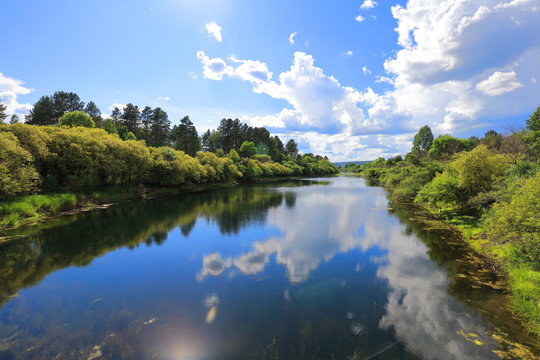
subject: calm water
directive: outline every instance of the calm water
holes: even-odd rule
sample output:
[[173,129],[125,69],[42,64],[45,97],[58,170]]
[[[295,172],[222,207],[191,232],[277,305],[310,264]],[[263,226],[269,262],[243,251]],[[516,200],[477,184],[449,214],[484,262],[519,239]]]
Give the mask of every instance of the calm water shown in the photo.
[[138,201],[55,220],[42,226],[18,230],[19,237],[0,244],[0,359],[432,359],[487,359],[533,357],[534,344],[505,310],[505,300],[499,277],[482,269],[486,266],[446,231],[421,224],[417,213],[389,204],[382,188],[366,186],[361,178],[341,177],[337,178],[291,181],[224,189],[170,199]]

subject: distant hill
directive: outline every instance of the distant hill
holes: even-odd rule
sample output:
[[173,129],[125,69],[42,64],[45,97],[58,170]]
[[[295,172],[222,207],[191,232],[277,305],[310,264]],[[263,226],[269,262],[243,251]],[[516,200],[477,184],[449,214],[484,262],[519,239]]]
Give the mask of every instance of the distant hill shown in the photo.
[[350,163],[362,165],[365,163],[373,162],[371,161],[346,161],[344,162],[334,162],[332,163],[336,166],[342,166]]

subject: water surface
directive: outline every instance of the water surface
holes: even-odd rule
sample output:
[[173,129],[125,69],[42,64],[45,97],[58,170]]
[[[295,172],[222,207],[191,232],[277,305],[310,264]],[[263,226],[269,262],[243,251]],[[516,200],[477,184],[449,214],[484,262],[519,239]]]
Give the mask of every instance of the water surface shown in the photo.
[[383,189],[366,186],[362,179],[350,177],[287,181],[217,190],[173,198],[130,202],[102,210],[61,218],[43,226],[17,230],[23,236],[0,244],[0,359],[459,359],[533,358],[534,344],[505,309],[506,298],[498,276],[485,270],[485,265],[446,230],[425,228],[410,210],[388,202]]

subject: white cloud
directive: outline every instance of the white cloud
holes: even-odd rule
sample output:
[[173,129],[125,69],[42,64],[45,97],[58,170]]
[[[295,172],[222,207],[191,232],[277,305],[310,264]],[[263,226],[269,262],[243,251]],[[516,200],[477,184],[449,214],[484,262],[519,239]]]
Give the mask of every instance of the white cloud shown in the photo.
[[118,103],[113,103],[109,108],[112,112],[116,106],[119,110],[121,110],[122,111],[126,105],[127,104]]
[[223,76],[228,75],[232,75],[233,71],[233,68],[225,63],[225,61],[219,58],[212,58],[212,59],[205,55],[203,51],[199,51],[197,54],[197,58],[203,65],[203,73],[204,77],[209,79],[216,80],[222,80]]
[[158,97],[157,100],[160,101],[168,101],[171,99],[168,97]]
[[377,6],[378,3],[376,1],[370,0],[365,0],[361,6],[360,9],[367,10],[367,9],[371,9]]
[[352,56],[353,55],[353,51],[351,50],[349,50],[345,52],[345,55],[348,56]]
[[205,25],[205,28],[210,35],[214,36],[217,41],[220,42],[222,41],[221,28],[222,27],[218,26],[215,22],[210,22]]
[[16,79],[5,76],[0,72],[0,102],[6,106],[6,114],[14,114],[23,115],[28,113],[32,109],[32,105],[27,103],[25,104],[20,104],[17,100],[18,95],[24,95],[28,94],[34,90],[30,89],[23,86],[24,82]]
[[371,73],[371,72],[365,65],[362,69],[364,75],[372,74]]
[[230,267],[232,263],[232,259],[222,259],[221,255],[216,252],[203,257],[203,267],[201,271],[195,276],[199,281],[203,280],[206,276],[218,276],[222,274],[226,269]]
[[[384,61],[385,74],[377,74],[375,83],[384,83],[386,89],[377,94],[371,88],[359,90],[344,85],[315,65],[313,57],[302,52],[296,52],[291,70],[281,73],[274,81],[266,63],[256,60],[242,61],[236,69],[229,68],[223,60],[199,57],[209,75],[204,77],[221,79],[225,74],[252,82],[254,92],[285,100],[290,104],[277,113],[246,117],[243,120],[301,139],[305,150],[329,155],[346,153],[350,159],[372,159],[372,156],[406,150],[405,145],[420,127],[427,124],[437,133],[451,133],[456,136],[468,135],[492,128],[503,128],[507,117],[528,113],[537,106],[540,89],[540,67],[540,37],[530,35],[540,33],[540,23],[537,19],[538,1],[524,0],[505,1],[497,0],[448,0],[443,2],[436,0],[410,0],[405,7],[397,5],[392,8],[392,13],[397,22],[398,51]],[[374,134],[392,144],[391,148],[383,147],[376,139],[359,137]],[[220,66],[212,71],[207,69],[211,63]],[[354,147],[351,141],[359,141],[362,146]],[[366,67],[362,71],[366,76],[370,70]],[[356,21],[365,20],[361,15]],[[398,136],[409,137],[398,140]]]
[[355,17],[355,19],[357,22],[361,22],[365,20],[365,18],[361,15],[359,15]]
[[196,74],[193,72],[189,72],[188,75],[189,78],[195,80],[198,78],[197,74]]
[[517,78],[515,71],[505,73],[496,71],[489,78],[485,80],[480,82],[476,85],[476,89],[486,95],[491,96],[496,96],[501,95],[508,92],[511,92],[523,86]]
[[243,80],[247,80],[251,82],[255,85],[263,83],[269,82],[272,77],[272,73],[268,69],[267,65],[259,61],[247,60],[239,60],[233,57],[229,59],[237,63],[242,63],[234,70],[234,74]]
[[297,34],[297,32],[292,32],[294,33],[291,33],[289,37],[289,41],[290,45],[293,45],[295,41],[294,40],[294,36],[298,35]]

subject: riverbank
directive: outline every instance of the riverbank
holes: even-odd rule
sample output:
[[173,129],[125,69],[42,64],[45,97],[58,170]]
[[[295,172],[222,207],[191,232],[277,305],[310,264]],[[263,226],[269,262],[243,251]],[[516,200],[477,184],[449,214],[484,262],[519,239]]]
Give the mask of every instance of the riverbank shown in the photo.
[[58,216],[74,214],[86,211],[90,211],[133,200],[182,195],[226,187],[231,187],[246,183],[263,183],[281,181],[302,178],[298,176],[294,177],[283,177],[261,178],[252,179],[248,182],[241,183],[233,181],[216,183],[194,184],[177,187],[156,187],[140,185],[106,187],[90,192],[68,192],[28,195],[15,198],[8,201],[0,202],[0,243],[2,239],[2,231],[9,230],[22,226],[42,223],[54,217]]

